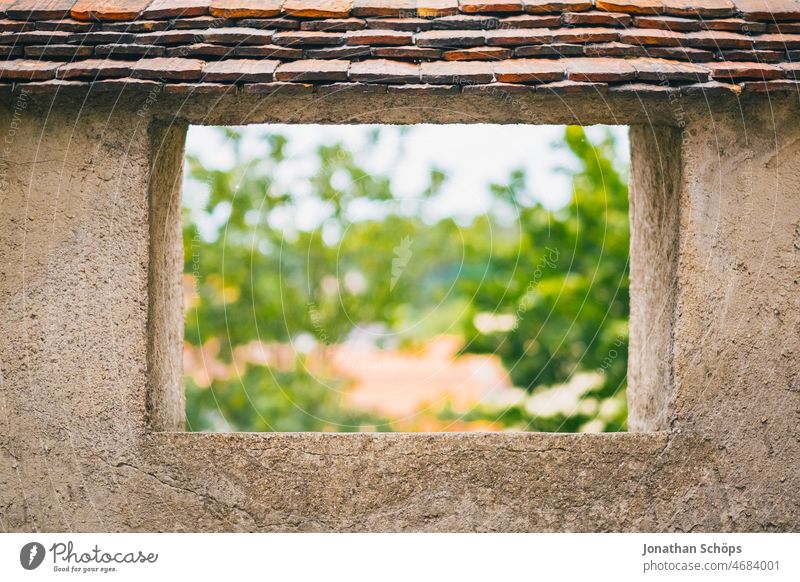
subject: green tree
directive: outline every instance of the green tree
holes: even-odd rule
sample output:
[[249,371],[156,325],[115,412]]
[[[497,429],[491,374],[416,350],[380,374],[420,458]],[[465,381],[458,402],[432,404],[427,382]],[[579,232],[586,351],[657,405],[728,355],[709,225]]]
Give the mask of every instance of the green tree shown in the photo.
[[[194,376],[187,381],[187,418],[193,430],[390,430],[390,420],[351,410],[341,402],[347,383],[322,365],[310,372],[309,361],[324,356],[326,346],[340,343],[360,329],[378,330],[387,346],[414,343],[437,334],[459,332],[467,339],[464,351],[499,354],[516,384],[534,396],[550,386],[592,370],[600,378],[584,395],[584,402],[618,403],[626,385],[628,297],[627,269],[628,247],[627,191],[611,137],[592,143],[581,128],[567,128],[563,145],[578,164],[572,174],[573,194],[568,205],[554,212],[533,201],[524,171],[514,171],[505,184],[491,185],[492,211],[463,225],[448,217],[433,222],[422,220],[422,204],[437,196],[447,177],[435,167],[416,202],[400,201],[393,195],[389,176],[367,172],[342,143],[319,146],[309,195],[283,190],[273,178],[286,159],[287,141],[282,135],[265,134],[261,151],[244,152],[241,133],[225,129],[236,163],[228,170],[207,168],[191,156],[186,166],[189,179],[184,212],[185,270],[194,288],[186,318],[186,341],[195,348],[216,346],[210,355],[226,368],[204,383]],[[510,406],[481,407],[468,413],[467,419],[492,419],[510,427],[531,430],[578,430],[598,415],[588,406],[544,418],[524,399]],[[235,354],[255,342],[296,346],[289,362],[240,361]],[[312,205],[321,217],[313,228],[298,227],[292,219]],[[624,428],[624,407],[604,413],[604,430]],[[440,411],[442,419],[458,416],[447,408]],[[480,322],[505,321],[493,330]]]
[[[473,313],[508,313],[514,317],[512,330],[486,333],[475,326],[476,317],[469,319],[467,351],[499,354],[516,384],[534,393],[542,387],[563,382],[581,372],[593,371],[601,373],[601,379],[584,395],[613,412],[606,415],[605,430],[624,430],[626,412],[624,407],[612,405],[623,401],[626,384],[629,300],[629,235],[627,187],[624,172],[620,167],[612,134],[599,141],[590,141],[582,127],[567,127],[563,144],[578,166],[568,172],[572,175],[572,196],[564,208],[552,211],[537,202],[526,206],[521,197],[527,188],[525,174],[520,171],[513,173],[507,184],[493,186],[496,195],[518,210],[520,234],[518,255],[502,257],[492,263],[491,284],[463,290],[473,296]],[[545,418],[530,414],[520,405],[502,411],[501,419],[510,425],[537,430],[576,431],[597,414],[589,407],[566,414]],[[487,252],[485,241],[475,240],[475,253]],[[472,416],[492,415],[494,411],[475,411]]]

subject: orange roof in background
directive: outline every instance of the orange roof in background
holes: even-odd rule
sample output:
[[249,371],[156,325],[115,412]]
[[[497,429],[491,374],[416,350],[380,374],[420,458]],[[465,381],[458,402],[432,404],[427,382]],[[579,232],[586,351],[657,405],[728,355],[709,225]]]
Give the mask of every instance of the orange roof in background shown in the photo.
[[[498,357],[491,355],[457,355],[463,340],[452,336],[440,336],[433,339],[417,352],[378,349],[370,346],[345,344],[330,346],[313,354],[305,363],[310,373],[328,377],[333,375],[349,381],[342,398],[345,405],[400,422],[404,426],[411,422],[415,430],[494,430],[492,423],[455,422],[441,423],[425,411],[433,413],[448,405],[456,412],[466,412],[481,401],[494,400],[514,389]],[[267,365],[284,370],[292,369],[297,363],[297,353],[292,345],[254,342],[235,348],[232,365],[217,360],[219,341],[211,340],[201,347],[184,345],[184,370],[199,387],[208,387],[213,380],[226,380],[244,373],[248,364]]]
[[499,358],[489,355],[456,355],[463,342],[458,337],[441,336],[434,339],[419,353],[383,350],[372,347],[343,345],[332,348],[331,365],[335,372],[352,379],[354,385],[347,393],[344,400],[354,407],[375,412],[391,418],[405,418],[429,406],[437,410],[449,401],[455,410],[465,411],[478,402],[498,392],[512,387]]

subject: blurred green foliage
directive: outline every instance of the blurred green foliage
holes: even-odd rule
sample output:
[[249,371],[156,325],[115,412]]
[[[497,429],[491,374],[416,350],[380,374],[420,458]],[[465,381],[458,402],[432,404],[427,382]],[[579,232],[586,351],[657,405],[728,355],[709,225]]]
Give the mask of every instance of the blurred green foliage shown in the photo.
[[[374,338],[377,345],[392,347],[414,345],[440,333],[462,335],[465,352],[498,354],[523,397],[509,404],[476,407],[465,416],[445,407],[438,411],[439,419],[489,420],[514,429],[576,431],[601,418],[600,430],[624,430],[629,298],[627,190],[623,164],[618,160],[611,132],[599,141],[590,141],[581,127],[567,127],[560,146],[571,156],[573,193],[568,205],[554,212],[535,200],[523,170],[513,171],[506,183],[490,185],[493,210],[464,224],[451,217],[426,219],[424,205],[438,195],[447,177],[437,168],[430,169],[428,184],[414,201],[394,196],[389,177],[364,170],[354,153],[341,144],[319,145],[309,191],[302,195],[284,188],[273,178],[288,154],[285,136],[265,134],[259,152],[244,148],[240,132],[224,128],[236,162],[229,170],[205,168],[195,156],[187,159],[187,178],[194,191],[184,201],[185,272],[192,286],[186,317],[186,341],[229,370],[199,383],[197,373],[187,376],[187,420],[190,430],[287,431],[330,430],[393,430],[392,420],[349,409],[341,401],[347,382],[318,364],[326,348],[361,333]],[[592,371],[600,378],[580,393],[581,406],[542,417],[527,396]],[[294,345],[288,362],[241,361],[234,354],[253,343]],[[311,203],[322,217],[315,228],[297,228],[295,217],[307,212]],[[195,367],[213,368],[203,359]],[[376,145],[381,133],[369,137]]]

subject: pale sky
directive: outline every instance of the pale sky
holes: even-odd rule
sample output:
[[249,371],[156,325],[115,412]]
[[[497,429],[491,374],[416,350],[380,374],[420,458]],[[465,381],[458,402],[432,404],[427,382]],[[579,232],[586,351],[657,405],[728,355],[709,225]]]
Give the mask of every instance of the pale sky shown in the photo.
[[[488,204],[487,187],[492,182],[505,182],[512,170],[521,167],[527,170],[531,194],[550,207],[560,206],[568,200],[570,183],[566,176],[555,171],[560,166],[569,165],[571,156],[550,146],[563,135],[563,126],[497,125],[410,125],[404,135],[398,126],[351,125],[251,125],[238,128],[245,133],[244,148],[256,153],[264,148],[256,139],[267,132],[281,133],[289,138],[287,159],[275,178],[290,191],[302,195],[310,189],[306,179],[311,174],[317,161],[313,153],[318,144],[342,141],[354,151],[360,164],[379,173],[391,175],[395,196],[414,198],[426,186],[430,167],[437,167],[449,175],[441,196],[434,204],[434,212],[439,215],[472,216],[484,213]],[[234,163],[232,149],[221,134],[212,127],[192,126],[189,131],[186,151],[198,155],[207,167],[228,168]],[[611,127],[618,137],[620,153],[627,156],[628,142],[626,127]],[[376,126],[382,129],[382,137],[377,147],[367,146],[367,136]],[[396,147],[403,147],[402,163],[393,168],[388,167]],[[587,131],[599,135],[605,128],[593,127]],[[307,214],[310,220],[314,213],[311,208]]]

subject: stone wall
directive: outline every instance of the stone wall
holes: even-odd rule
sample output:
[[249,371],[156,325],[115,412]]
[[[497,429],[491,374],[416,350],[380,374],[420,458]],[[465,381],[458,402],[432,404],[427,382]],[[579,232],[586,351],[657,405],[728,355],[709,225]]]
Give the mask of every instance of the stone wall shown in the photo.
[[[788,531],[800,526],[800,308],[800,127],[795,96],[670,100],[627,97],[466,95],[420,100],[388,95],[262,98],[180,97],[133,92],[121,94],[15,94],[0,107],[2,189],[0,193],[0,473],[0,529],[10,531]],[[631,433],[592,435],[536,434],[190,434],[181,432],[179,276],[178,200],[183,137],[187,123],[277,122],[404,122],[631,123],[633,258],[632,264]]]

